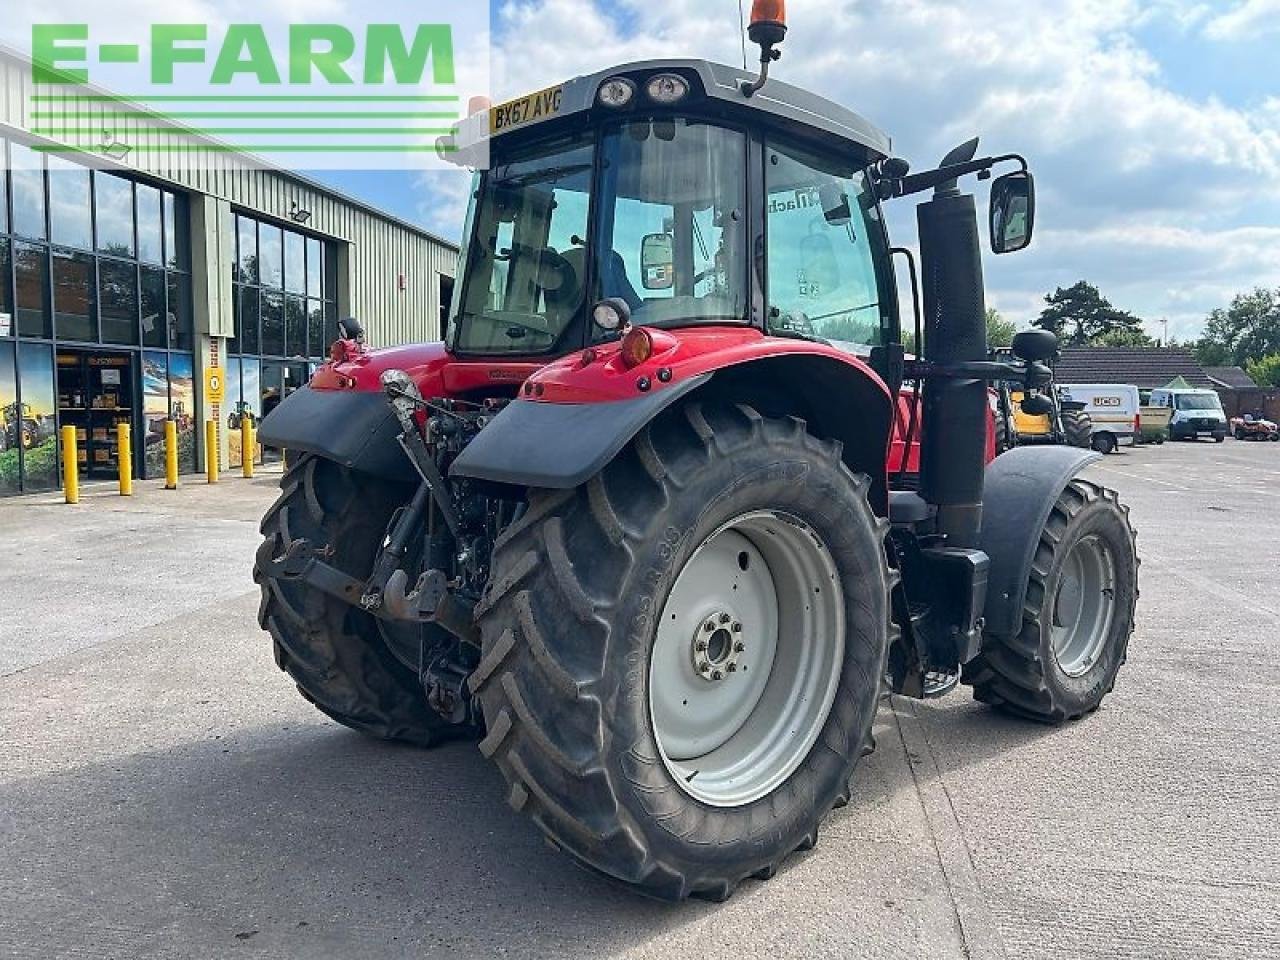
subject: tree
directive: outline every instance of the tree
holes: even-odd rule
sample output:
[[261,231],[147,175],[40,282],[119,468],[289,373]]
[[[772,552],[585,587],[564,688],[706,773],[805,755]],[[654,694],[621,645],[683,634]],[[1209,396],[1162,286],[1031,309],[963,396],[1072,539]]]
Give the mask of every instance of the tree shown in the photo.
[[1269,387],[1280,387],[1280,353],[1273,353],[1256,360],[1249,360],[1245,368],[1250,377],[1260,386]]
[[1060,287],[1045,298],[1047,307],[1033,323],[1038,327],[1057,333],[1064,345],[1078,346],[1100,344],[1105,336],[1114,334],[1124,338],[1124,345],[1152,345],[1153,341],[1143,330],[1142,321],[1131,313],[1117,309],[1101,294],[1096,286],[1082,280],[1068,288]]
[[1154,345],[1153,339],[1142,330],[1125,327],[1121,327],[1112,330],[1097,337],[1091,342],[1095,345],[1109,347],[1145,347]]
[[986,325],[988,346],[993,348],[1010,346],[1017,329],[1016,324],[1012,321],[1005,320],[997,309],[988,307],[986,311]]
[[1197,345],[1197,359],[1204,365],[1244,365],[1251,361],[1260,361],[1272,354],[1280,353],[1280,287],[1273,291],[1259,287],[1248,293],[1236,294],[1227,309],[1216,309],[1209,314],[1203,336]]
[[1203,337],[1191,344],[1197,363],[1203,367],[1224,366],[1233,365],[1232,351],[1222,344]]

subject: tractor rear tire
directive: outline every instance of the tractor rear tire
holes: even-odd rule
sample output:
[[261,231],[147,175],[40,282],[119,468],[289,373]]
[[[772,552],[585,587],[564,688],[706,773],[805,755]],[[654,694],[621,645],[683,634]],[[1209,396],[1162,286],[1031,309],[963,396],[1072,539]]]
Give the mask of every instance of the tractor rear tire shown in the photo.
[[[488,732],[480,747],[507,778],[509,805],[528,814],[552,844],[585,866],[659,899],[726,899],[745,878],[769,879],[791,852],[813,847],[821,818],[849,798],[849,779],[859,758],[868,752],[891,631],[889,598],[893,577],[883,549],[888,523],[877,519],[868,504],[869,479],[848,472],[837,444],[815,438],[796,418],[766,419],[747,406],[686,406],[665,412],[597,476],[573,491],[534,491],[527,514],[504,532],[494,549],[491,581],[478,611],[484,654],[469,683],[481,699]],[[719,634],[742,639],[740,663],[716,659]],[[825,559],[818,575],[801,578],[787,553]],[[747,711],[746,720],[717,718],[711,703],[727,692],[727,709]],[[754,618],[750,607],[774,597],[773,618]],[[708,742],[676,750],[677,735]],[[754,589],[752,577],[766,577],[776,591]],[[699,639],[705,636],[713,649],[699,655]]]
[[305,584],[270,578],[264,572],[269,561],[282,555],[292,540],[305,537],[318,549],[328,546],[333,552],[326,561],[354,578],[367,577],[394,511],[411,497],[412,491],[345,468],[329,460],[308,454],[295,454],[281,482],[282,492],[261,523],[264,540],[256,556],[254,578],[261,588],[259,623],[273,638],[276,664],[294,680],[301,695],[332,720],[378,739],[397,740],[427,746],[459,733],[429,707],[416,673],[394,655],[373,616]]
[[1010,638],[984,634],[981,654],[963,668],[963,682],[973,686],[975,698],[1014,715],[1056,725],[1093,712],[1113,688],[1118,671],[1125,661],[1138,597],[1136,538],[1127,510],[1114,491],[1077,478],[1068,484],[1052,509],[1036,549],[1019,632]]
[[1067,445],[1087,450],[1091,446],[1093,431],[1091,418],[1085,411],[1070,410],[1061,412],[1061,420]]

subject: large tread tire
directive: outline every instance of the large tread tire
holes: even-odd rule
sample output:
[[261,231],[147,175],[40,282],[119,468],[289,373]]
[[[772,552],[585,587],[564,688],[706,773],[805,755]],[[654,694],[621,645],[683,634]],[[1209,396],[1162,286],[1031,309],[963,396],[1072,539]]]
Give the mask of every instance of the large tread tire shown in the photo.
[[[485,653],[470,682],[482,701],[488,732],[480,746],[506,776],[509,805],[529,815],[552,844],[583,865],[659,899],[726,899],[746,877],[770,878],[790,852],[812,848],[822,817],[848,801],[850,777],[859,758],[872,750],[871,733],[892,632],[889,597],[897,573],[887,568],[884,546],[889,524],[875,517],[867,501],[868,479],[852,475],[841,461],[839,445],[815,438],[798,419],[765,419],[748,407],[688,405],[666,412],[595,478],[573,491],[534,492],[526,515],[505,532],[495,547],[490,585],[478,611]],[[837,564],[846,598],[846,641],[841,680],[822,732],[796,771],[774,791],[743,807],[714,807],[695,800],[677,785],[660,756],[650,720],[648,689],[654,622],[684,562],[719,525],[742,512],[766,507],[794,512],[821,534]]]
[[428,706],[416,673],[393,655],[372,616],[304,584],[267,578],[263,568],[295,539],[306,538],[318,548],[331,547],[334,553],[325,561],[359,579],[368,575],[392,514],[413,492],[365,475],[356,474],[331,461],[308,454],[298,454],[281,480],[281,493],[260,524],[264,540],[256,556],[254,578],[261,588],[259,623],[272,636],[277,665],[291,676],[302,696],[335,721],[373,737],[428,746],[458,733]]
[[[1096,710],[1105,696],[1113,690],[1117,674],[1126,659],[1138,594],[1136,534],[1129,520],[1129,510],[1112,490],[1078,478],[1071,481],[1059,497],[1040,536],[1032,566],[1019,633],[1009,639],[985,633],[981,653],[963,668],[962,682],[971,685],[976,699],[1016,716],[1051,724],[1062,724]],[[1092,667],[1080,677],[1071,677],[1061,670],[1052,651],[1048,604],[1055,592],[1065,559],[1079,539],[1092,533],[1107,543],[1116,564],[1115,612],[1105,644]]]
[[1012,437],[1007,420],[1001,410],[997,409],[993,418],[995,450],[997,456],[1013,448]]
[[1091,448],[1093,430],[1091,419],[1086,411],[1069,410],[1061,412],[1061,419],[1065,438],[1067,445],[1083,449]]

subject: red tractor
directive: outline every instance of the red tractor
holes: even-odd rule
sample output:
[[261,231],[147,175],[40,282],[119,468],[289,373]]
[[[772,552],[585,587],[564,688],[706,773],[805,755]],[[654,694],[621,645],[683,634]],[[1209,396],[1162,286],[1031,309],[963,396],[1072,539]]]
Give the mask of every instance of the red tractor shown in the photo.
[[[785,28],[760,2],[750,33],[763,50],[760,76],[703,61],[648,61],[586,76],[471,118],[445,146],[466,163],[471,127],[490,133],[491,165],[476,175],[447,343],[368,351],[353,320],[310,385],[284,400],[261,425],[261,441],[293,452],[279,499],[266,516],[255,570],[277,663],[325,715],[372,736],[429,745],[471,735],[508,781],[508,801],[575,861],[660,898],[726,898],[744,878],[769,878],[792,851],[814,845],[822,817],[848,800],[856,763],[872,749],[872,723],[885,688],[913,698],[941,695],[963,680],[979,699],[1020,717],[1056,724],[1090,713],[1113,687],[1133,627],[1137,568],[1134,533],[1115,493],[1077,475],[1097,454],[1070,447],[1020,447],[993,460],[988,382],[1049,383],[1055,338],[1042,330],[1018,335],[1012,360],[988,360],[976,203],[957,180],[1016,163],[991,185],[992,250],[1011,253],[1031,240],[1034,183],[1020,156],[976,157],[976,139],[949,154],[938,169],[912,174],[878,129],[843,107],[766,77]],[[881,204],[929,190],[918,210],[921,297],[913,297],[922,359],[905,358],[891,254],[912,255],[889,247]]]

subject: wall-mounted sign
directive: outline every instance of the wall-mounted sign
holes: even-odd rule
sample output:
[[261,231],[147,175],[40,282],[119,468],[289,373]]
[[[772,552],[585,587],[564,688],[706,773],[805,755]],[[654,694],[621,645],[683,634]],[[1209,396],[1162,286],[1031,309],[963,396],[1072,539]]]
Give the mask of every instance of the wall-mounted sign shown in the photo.
[[208,368],[205,373],[205,397],[207,402],[211,404],[222,404],[225,394],[225,382],[224,373],[221,368]]

